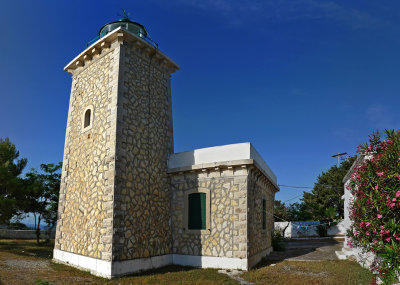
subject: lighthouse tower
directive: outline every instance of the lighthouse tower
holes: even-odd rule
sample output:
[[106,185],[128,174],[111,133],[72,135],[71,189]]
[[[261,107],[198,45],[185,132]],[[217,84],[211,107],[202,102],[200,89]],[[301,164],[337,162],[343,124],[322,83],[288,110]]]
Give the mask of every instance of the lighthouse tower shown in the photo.
[[121,275],[170,263],[166,258],[173,252],[170,218],[170,184],[167,172],[167,159],[173,152],[173,142],[170,75],[180,67],[159,50],[157,44],[151,41],[144,26],[125,17],[117,21],[109,23],[100,29],[98,38],[66,66],[65,70],[72,75],[72,83],[66,132],[57,226],[54,254],[54,260],[88,270],[97,275],[108,277]]

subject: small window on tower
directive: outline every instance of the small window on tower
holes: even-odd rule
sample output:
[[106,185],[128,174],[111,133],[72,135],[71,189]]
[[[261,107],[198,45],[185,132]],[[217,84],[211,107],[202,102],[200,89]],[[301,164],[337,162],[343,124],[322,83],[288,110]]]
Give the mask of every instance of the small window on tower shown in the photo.
[[265,230],[266,228],[266,224],[267,216],[266,218],[267,212],[266,205],[266,201],[264,198],[262,201],[262,229]]
[[88,106],[84,111],[82,115],[82,132],[86,132],[87,130],[91,129],[93,122],[93,114],[94,116],[93,110],[93,106]]
[[84,128],[86,128],[90,125],[91,121],[91,110],[89,109],[87,110],[86,110],[84,118]]

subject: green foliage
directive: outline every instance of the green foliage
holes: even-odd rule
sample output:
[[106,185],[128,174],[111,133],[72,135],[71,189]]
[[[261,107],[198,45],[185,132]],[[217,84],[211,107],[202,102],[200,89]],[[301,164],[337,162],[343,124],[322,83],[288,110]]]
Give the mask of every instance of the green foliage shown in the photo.
[[304,203],[296,203],[298,202],[290,204],[287,208],[289,221],[309,221],[313,220],[312,212],[310,211]]
[[41,164],[40,168],[43,171],[40,173],[33,169],[28,173],[26,175],[24,197],[23,202],[21,202],[21,207],[25,213],[33,213],[35,220],[35,228],[37,232],[37,242],[39,242],[40,228],[40,223],[43,218],[49,225],[49,229],[54,228],[57,218],[57,213],[59,193],[61,175],[60,171],[62,167],[62,163],[55,164],[49,163],[51,164]]
[[336,219],[335,218],[337,214],[337,209],[334,207],[327,207],[329,208],[325,209],[325,213],[324,213],[326,218],[330,220]]
[[283,231],[276,229],[274,229],[272,233],[272,237],[271,241],[272,245],[274,251],[283,251],[286,249],[285,244],[284,234]]
[[308,221],[312,220],[313,217],[311,212],[306,208],[304,203],[294,203],[287,205],[278,200],[275,200],[274,205],[274,217],[275,221],[279,222],[286,221]]
[[24,224],[18,221],[14,222],[12,222],[7,225],[7,229],[22,230],[27,230],[31,229]]
[[275,221],[279,222],[284,221],[288,221],[289,219],[286,205],[279,200],[274,200],[274,215]]
[[370,136],[369,144],[365,144],[359,148],[359,152],[366,157],[360,164],[355,167],[350,180],[349,189],[354,197],[354,199],[351,209],[350,218],[353,222],[348,234],[351,240],[349,247],[355,245],[361,247],[366,251],[371,251],[378,254],[381,258],[376,260],[371,269],[383,280],[385,284],[390,284],[400,275],[400,155],[400,131],[385,130],[386,140],[381,140],[381,136],[378,132]]
[[326,218],[326,214],[325,209],[332,207],[335,208],[338,216],[343,218],[344,212],[344,206],[343,199],[341,198],[344,193],[344,185],[342,181],[344,177],[351,167],[356,157],[350,157],[350,159],[343,162],[340,166],[333,166],[326,172],[322,172],[318,177],[313,189],[310,193],[304,192],[302,199],[301,199],[304,204],[304,208],[311,214],[314,220],[321,220]]
[[42,280],[38,278],[36,279],[35,280],[35,284],[38,285],[49,285],[50,283],[46,281]]
[[8,224],[12,217],[19,214],[17,203],[21,198],[21,190],[23,183],[22,179],[19,177],[27,163],[27,158],[18,159],[19,153],[13,143],[12,143],[7,136],[6,139],[0,138],[0,224]]

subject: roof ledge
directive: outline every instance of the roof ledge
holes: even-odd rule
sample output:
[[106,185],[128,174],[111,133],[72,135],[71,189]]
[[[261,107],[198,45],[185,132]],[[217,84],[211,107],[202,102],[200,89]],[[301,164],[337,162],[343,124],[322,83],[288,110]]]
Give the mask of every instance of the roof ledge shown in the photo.
[[101,54],[104,50],[110,48],[111,44],[112,43],[117,40],[122,43],[124,41],[134,43],[135,47],[142,49],[149,54],[153,56],[154,60],[157,60],[161,66],[165,66],[168,67],[170,73],[173,73],[179,69],[179,67],[174,61],[164,54],[159,50],[141,38],[132,33],[131,33],[120,27],[119,27],[98,40],[88,47],[64,67],[64,70],[71,74],[77,69],[84,66],[93,58],[93,56]]

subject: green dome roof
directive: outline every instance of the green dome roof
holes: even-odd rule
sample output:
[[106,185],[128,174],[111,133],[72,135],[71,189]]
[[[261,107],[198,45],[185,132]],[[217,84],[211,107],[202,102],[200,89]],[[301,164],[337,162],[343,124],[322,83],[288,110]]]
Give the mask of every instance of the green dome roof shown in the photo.
[[104,25],[99,31],[99,36],[100,38],[106,35],[110,32],[120,27],[124,28],[126,30],[144,39],[147,37],[147,32],[144,26],[139,23],[131,21],[128,17],[123,17],[117,21],[111,22],[109,23]]

